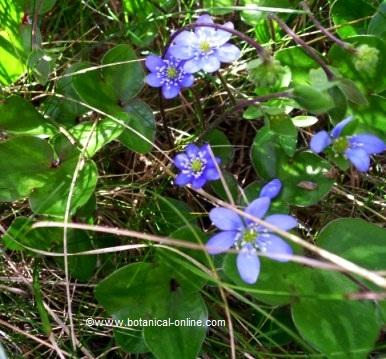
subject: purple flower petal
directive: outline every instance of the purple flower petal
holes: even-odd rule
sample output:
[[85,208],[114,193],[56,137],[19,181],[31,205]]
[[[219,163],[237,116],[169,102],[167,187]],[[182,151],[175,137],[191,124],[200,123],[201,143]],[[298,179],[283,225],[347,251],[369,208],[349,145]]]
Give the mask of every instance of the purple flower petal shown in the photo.
[[281,214],[273,214],[275,215],[266,216],[265,221],[277,227],[282,230],[287,231],[292,229],[296,227],[297,225],[297,220],[293,217],[289,215]]
[[359,148],[363,149],[368,155],[381,153],[386,150],[386,145],[381,139],[374,135],[370,134],[359,134],[353,136],[349,139],[350,147],[354,149]]
[[191,184],[194,189],[199,189],[203,187],[207,181],[207,179],[203,176],[199,176],[201,177],[196,178],[195,177],[191,183]]
[[200,150],[199,147],[194,144],[190,144],[186,146],[185,151],[187,153],[188,157],[193,158],[197,155]]
[[348,148],[345,153],[346,156],[350,161],[356,168],[358,171],[362,172],[366,172],[369,170],[370,164],[370,158],[366,151],[363,149],[358,148],[354,149],[352,148]]
[[181,173],[177,175],[175,179],[175,183],[179,186],[184,186],[190,182],[192,178],[192,175],[190,174]]
[[[268,210],[270,206],[271,202],[270,198],[268,197],[260,197],[251,202],[245,210],[245,212],[253,216],[258,218],[262,218]],[[254,222],[248,219],[246,219],[245,220],[248,224]]]
[[174,162],[175,166],[179,169],[182,170],[187,168],[190,161],[187,155],[183,153],[182,153],[175,155]]
[[145,78],[145,83],[152,87],[161,87],[162,85],[162,79],[155,73],[149,73]]
[[282,186],[282,184],[280,180],[278,179],[274,179],[268,183],[264,186],[261,189],[259,197],[268,197],[272,199],[276,197],[277,197],[281,190]]
[[311,138],[310,145],[311,150],[315,153],[319,153],[321,152],[332,143],[331,139],[328,133],[324,130],[317,133]]
[[164,66],[164,62],[161,58],[161,57],[154,55],[150,55],[146,57],[145,64],[148,69],[152,72],[156,72],[157,70],[163,66]]
[[169,54],[178,59],[187,60],[185,59],[190,59],[194,54],[194,49],[189,45],[171,45],[168,51]]
[[238,254],[236,262],[237,266],[241,279],[245,282],[249,284],[253,284],[257,281],[260,271],[260,261],[256,254],[256,250],[248,246],[244,246]]
[[206,247],[209,254],[217,254],[222,253],[230,249],[234,243],[235,240],[237,235],[237,232],[233,231],[223,231],[211,237],[207,243],[206,242]]
[[228,231],[233,230],[238,230],[244,227],[243,223],[239,215],[230,209],[225,208],[221,207],[217,207],[212,209],[209,213],[209,217],[215,226],[222,230]]
[[340,122],[331,130],[330,134],[333,139],[339,137],[345,126],[352,121],[353,117],[351,116],[348,117]]
[[196,36],[193,32],[189,31],[182,31],[181,33],[176,36],[174,40],[175,44],[179,45],[183,45],[185,46],[194,44],[197,40]]
[[201,60],[202,64],[202,69],[207,72],[210,73],[217,71],[220,67],[220,62],[217,56],[213,54],[214,55],[211,55],[206,58],[204,58]]
[[218,49],[218,57],[221,62],[227,63],[231,63],[238,59],[239,58],[241,54],[240,49],[236,46],[232,44],[225,44]]
[[196,19],[196,23],[201,24],[212,24],[214,23],[212,18],[211,16],[207,14],[202,14],[204,15],[199,16],[197,20]]
[[220,178],[220,175],[218,171],[215,167],[210,167],[206,169],[204,173],[205,177],[209,180],[216,180]]
[[202,67],[202,62],[201,58],[197,57],[195,57],[187,61],[186,62],[183,67],[184,71],[188,73],[194,73],[200,71]]
[[[231,33],[223,30],[218,30],[217,29],[215,38],[216,42],[216,45],[219,46],[223,45],[230,40],[230,39],[232,35]],[[228,22],[223,25],[223,26],[230,29],[234,29],[234,26],[232,22]]]
[[190,87],[193,85],[194,81],[194,76],[191,74],[185,74],[181,80],[180,82],[180,86],[185,88]]
[[170,99],[175,97],[178,96],[178,95],[180,91],[180,87],[177,85],[168,85],[166,84],[162,86],[162,92],[163,96],[167,99]]
[[289,244],[279,237],[273,234],[269,233],[270,234],[265,234],[260,237],[257,242],[260,246],[264,246],[266,250],[264,251],[267,256],[272,259],[281,262],[286,262],[290,259],[281,257],[279,255],[292,255],[293,251]]

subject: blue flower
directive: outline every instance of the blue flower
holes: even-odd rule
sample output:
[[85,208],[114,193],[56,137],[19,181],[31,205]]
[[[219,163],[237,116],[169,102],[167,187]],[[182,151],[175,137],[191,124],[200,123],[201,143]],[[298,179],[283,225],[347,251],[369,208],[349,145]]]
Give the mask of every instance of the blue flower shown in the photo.
[[[237,256],[236,264],[241,278],[247,283],[252,284],[257,281],[260,271],[260,261],[257,254],[257,251],[264,253],[270,258],[282,262],[286,262],[289,258],[283,258],[283,255],[290,255],[293,253],[292,249],[286,242],[263,226],[257,224],[249,219],[243,218],[230,209],[219,207],[211,210],[209,216],[212,221],[221,231],[210,238],[206,245],[207,249],[210,254],[218,254],[227,251],[233,246],[240,250]],[[265,217],[265,221],[283,230],[287,231],[297,226],[297,220],[291,216],[283,214],[275,214]],[[263,218],[268,210],[270,206],[271,201],[269,197],[260,197],[250,203],[245,212],[257,218]]]
[[[193,144],[189,144],[185,149],[185,153],[178,154],[174,159],[174,164],[181,172],[176,176],[175,183],[180,186],[191,184],[192,188],[198,189],[205,185],[207,181],[219,180],[220,176],[212,156],[210,146],[207,144],[201,147],[198,147]],[[218,165],[221,161],[219,158],[215,158]]]
[[[216,71],[220,68],[221,62],[227,63],[231,63],[240,57],[240,50],[234,45],[227,43],[232,36],[229,32],[209,27],[198,27],[193,31],[184,31],[177,35],[172,45],[169,50],[173,56],[180,59],[187,60],[184,65],[184,70],[190,73],[194,73],[202,69],[209,73]],[[212,18],[208,15],[203,15],[198,18],[196,23],[201,24],[213,24]],[[224,26],[231,29],[234,28],[233,23],[227,22]]]
[[280,180],[276,178],[272,180],[262,187],[261,191],[260,192],[259,197],[268,197],[271,199],[272,199],[278,196],[281,190],[282,186],[282,184]]
[[327,131],[320,131],[313,136],[310,143],[311,150],[315,153],[319,153],[325,150],[328,146],[332,145],[332,149],[336,156],[342,155],[352,163],[359,172],[368,172],[370,165],[370,155],[379,154],[386,150],[386,144],[381,139],[374,135],[365,133],[351,136],[341,136],[342,131],[347,124],[353,120],[351,116],[338,123],[329,134]]
[[151,55],[147,56],[145,64],[147,68],[152,72],[145,77],[145,82],[152,87],[161,87],[163,96],[167,99],[175,98],[181,90],[181,88],[186,88],[192,86],[194,79],[193,75],[186,72],[183,68],[184,61],[179,60],[167,54],[163,60],[160,56]]

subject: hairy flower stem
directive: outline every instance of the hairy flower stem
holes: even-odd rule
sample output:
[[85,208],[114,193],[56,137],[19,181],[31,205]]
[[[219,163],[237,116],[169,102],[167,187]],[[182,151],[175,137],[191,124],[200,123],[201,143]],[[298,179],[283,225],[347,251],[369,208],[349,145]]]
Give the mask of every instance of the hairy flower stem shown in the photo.
[[230,33],[238,37],[250,45],[255,48],[258,54],[264,62],[271,60],[271,54],[267,51],[256,41],[250,37],[239,31],[234,29],[229,28],[223,25],[212,23],[192,23],[178,30],[172,34],[167,44],[163,53],[163,57],[164,57],[172,43],[177,36],[184,31],[194,29],[198,27],[205,27],[214,28],[218,30],[222,30]]
[[303,48],[305,52],[321,66],[327,77],[331,82],[335,77],[333,73],[329,68],[327,65],[315,50],[311,47],[303,40],[299,37],[297,35],[292,29],[287,26],[285,22],[283,22],[280,18],[273,14],[270,14],[269,17],[275,20],[283,31],[284,31],[290,36],[291,36],[294,41]]
[[309,17],[316,27],[327,37],[334,42],[339,46],[348,51],[354,54],[356,52],[354,47],[350,44],[346,42],[343,41],[330,32],[330,31],[323,27],[321,23],[316,19],[314,15],[311,11],[308,5],[304,0],[301,4],[301,5],[306,12]]

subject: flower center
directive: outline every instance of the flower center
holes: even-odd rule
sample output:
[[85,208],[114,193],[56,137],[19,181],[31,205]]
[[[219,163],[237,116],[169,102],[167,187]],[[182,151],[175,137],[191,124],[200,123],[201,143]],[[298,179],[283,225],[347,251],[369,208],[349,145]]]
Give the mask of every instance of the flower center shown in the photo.
[[337,139],[336,139],[334,143],[333,144],[333,149],[335,153],[344,153],[345,151],[348,147],[349,143],[346,137],[341,137]]
[[200,43],[200,50],[205,53],[209,52],[211,49],[210,43],[207,41],[205,40]]
[[173,79],[175,79],[178,75],[177,69],[175,67],[171,66],[167,68],[167,74],[168,78]]
[[191,167],[192,171],[196,173],[201,172],[202,168],[203,168],[203,164],[201,160],[197,158],[195,159],[191,162]]
[[256,241],[258,234],[258,232],[254,229],[247,229],[243,232],[242,237],[242,241],[246,243],[251,243]]

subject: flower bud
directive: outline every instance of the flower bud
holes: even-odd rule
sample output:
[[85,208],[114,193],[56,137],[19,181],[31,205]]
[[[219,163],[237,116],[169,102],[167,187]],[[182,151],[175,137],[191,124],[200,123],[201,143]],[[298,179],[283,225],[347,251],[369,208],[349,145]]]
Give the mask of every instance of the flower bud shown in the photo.
[[356,52],[355,53],[353,62],[355,67],[357,71],[361,72],[365,72],[368,74],[372,74],[375,70],[379,60],[379,50],[373,47],[368,46],[367,44],[363,44],[356,48]]
[[273,59],[268,61],[263,61],[260,59],[256,59],[251,61],[247,64],[247,68],[250,80],[255,83],[256,86],[261,87],[270,87],[275,85],[279,81],[285,73],[285,69],[278,60]]

